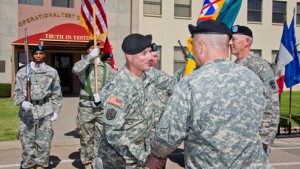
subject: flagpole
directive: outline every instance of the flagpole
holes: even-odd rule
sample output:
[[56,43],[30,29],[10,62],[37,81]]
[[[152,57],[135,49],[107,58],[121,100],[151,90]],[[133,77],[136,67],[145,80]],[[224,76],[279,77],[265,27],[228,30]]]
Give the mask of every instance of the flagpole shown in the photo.
[[[95,15],[96,6],[95,1],[92,6],[93,8],[93,29],[94,35],[93,33],[94,39],[94,48],[98,47],[97,46],[96,35],[96,13]],[[98,73],[97,66],[98,68],[97,64],[98,66],[97,59],[99,57],[95,57],[94,60],[94,71],[95,87],[95,94],[98,94]]]
[[291,110],[292,96],[292,87],[290,87],[290,92],[289,105],[289,125],[288,134],[291,134]]
[[[281,125],[280,122],[280,118],[279,116],[279,121],[278,126],[277,135],[280,135],[281,134],[280,129]],[[279,94],[279,114],[281,111],[280,112],[281,109],[281,94]]]

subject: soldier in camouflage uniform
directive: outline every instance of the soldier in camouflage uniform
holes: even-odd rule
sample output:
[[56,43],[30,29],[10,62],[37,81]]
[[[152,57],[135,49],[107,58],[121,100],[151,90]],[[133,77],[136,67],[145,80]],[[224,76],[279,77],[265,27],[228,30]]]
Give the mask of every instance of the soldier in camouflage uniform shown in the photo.
[[[259,168],[271,167],[267,157],[263,150],[262,144],[259,135],[259,125],[261,121],[265,104],[263,93],[263,84],[253,72],[242,66],[235,64],[228,59],[229,43],[229,39],[231,32],[226,25],[218,21],[211,20],[202,22],[196,26],[189,25],[190,32],[193,36],[193,52],[197,65],[201,67],[181,80],[176,86],[161,117],[156,129],[154,138],[151,142],[152,155],[150,156],[164,158],[173,151],[184,141],[184,150],[185,168],[193,169],[206,168]],[[151,168],[152,161],[147,160],[146,165]]]
[[266,108],[265,108],[262,122],[260,126],[260,136],[262,140],[264,148],[268,154],[269,150],[268,145],[272,144],[274,140],[276,135],[280,117],[279,102],[278,89],[273,70],[272,65],[267,61],[261,57],[251,52],[251,45],[253,40],[252,37],[252,31],[248,27],[236,25],[232,29],[233,36],[230,42],[231,51],[237,58],[235,62],[244,66],[251,70],[261,79],[264,84],[264,94],[266,102]]
[[18,71],[15,79],[14,100],[14,105],[21,105],[19,113],[20,125],[19,135],[23,150],[22,155],[22,168],[35,168],[40,169],[48,166],[52,138],[54,133],[52,126],[52,122],[56,120],[62,105],[62,99],[63,99],[61,91],[60,80],[57,71],[51,67],[45,64],[44,59],[46,56],[45,51],[43,46],[39,45],[34,47],[32,52],[33,58],[33,62],[30,62],[29,71],[29,75],[31,82],[30,92],[31,98],[31,102],[27,101],[26,81],[27,82],[26,66]]
[[[126,60],[126,64],[116,75],[113,80],[106,85],[105,89],[104,106],[104,113],[103,120],[105,123],[105,129],[104,136],[101,140],[101,155],[105,169],[128,168],[142,168],[150,152],[150,145],[149,145],[151,130],[154,124],[154,113],[153,100],[156,88],[163,90],[172,90],[173,86],[173,78],[165,73],[161,71],[151,68],[150,64],[152,57],[150,53],[151,49],[150,47],[152,39],[152,35],[130,34],[124,40],[122,44],[122,48],[125,54]],[[156,160],[158,165],[164,165],[165,160]]]
[[[159,120],[160,116],[164,109],[166,105],[167,100],[170,94],[168,91],[159,89],[160,88],[156,88],[153,100],[154,104],[153,105],[155,110],[154,111],[154,117],[155,119],[153,129],[152,128],[154,134],[156,124]],[[153,57],[153,58],[150,62],[150,68],[151,66],[154,70],[158,62],[158,54],[157,47],[155,43],[152,43],[151,46],[151,54]]]
[[[98,151],[100,139],[103,128],[103,123],[101,117],[103,113],[102,109],[102,105],[100,101],[101,90],[104,86],[106,82],[110,80],[112,76],[115,72],[111,67],[111,66],[101,61],[99,57],[99,42],[97,42],[97,46],[94,50],[93,42],[95,41],[91,40],[87,44],[86,49],[89,54],[76,63],[73,68],[73,73],[79,76],[81,82],[81,86],[79,100],[78,113],[76,119],[77,128],[79,131],[81,148],[80,149],[80,157],[82,162],[85,166],[85,168],[92,168],[91,164],[94,158],[98,156]],[[98,89],[95,89],[94,66],[94,58],[97,58],[98,82]],[[100,92],[96,95],[96,91]]]

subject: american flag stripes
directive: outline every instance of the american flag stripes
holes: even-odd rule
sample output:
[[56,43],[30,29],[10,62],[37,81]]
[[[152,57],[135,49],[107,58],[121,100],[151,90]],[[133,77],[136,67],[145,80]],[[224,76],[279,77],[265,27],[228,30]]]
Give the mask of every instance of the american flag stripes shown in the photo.
[[95,12],[96,20],[95,18],[96,24],[96,35],[97,39],[107,35],[107,24],[106,11],[105,0],[82,0],[81,11],[81,22],[86,29],[90,37],[93,38],[94,34],[94,30],[93,27],[94,23],[93,16],[93,8],[92,6],[95,2]]

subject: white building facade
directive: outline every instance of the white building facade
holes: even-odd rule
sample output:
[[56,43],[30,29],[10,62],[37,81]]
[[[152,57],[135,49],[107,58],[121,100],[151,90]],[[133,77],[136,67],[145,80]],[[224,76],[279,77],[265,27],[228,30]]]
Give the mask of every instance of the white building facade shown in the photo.
[[[180,40],[183,46],[186,46],[186,41],[190,36],[188,29],[188,24],[196,24],[196,22],[203,4],[203,0],[106,0],[108,27],[109,32],[108,36],[113,47],[113,52],[116,64],[119,68],[123,66],[125,62],[125,58],[121,48],[122,41],[129,33],[153,34],[153,41],[159,46],[160,62],[158,68],[170,74],[174,72],[185,64],[184,58],[180,51],[178,40]],[[295,8],[295,23],[297,39],[300,40],[300,5],[300,0],[243,0],[241,8],[236,20],[235,24],[247,26],[253,30],[254,41],[252,47],[253,51],[259,54],[271,63],[274,63],[280,44],[283,28],[284,19],[285,17],[289,26],[293,16],[293,12]],[[57,1],[58,0],[0,0],[0,23],[2,27],[0,31],[0,83],[12,83],[16,71],[10,70],[14,68],[11,63],[13,52],[10,45],[19,38],[18,34],[20,15],[15,11],[18,11],[18,5],[29,3],[46,3]],[[81,0],[59,0],[59,2],[69,4],[80,13]],[[33,4],[32,9],[39,7]],[[233,61],[234,56],[230,56]]]

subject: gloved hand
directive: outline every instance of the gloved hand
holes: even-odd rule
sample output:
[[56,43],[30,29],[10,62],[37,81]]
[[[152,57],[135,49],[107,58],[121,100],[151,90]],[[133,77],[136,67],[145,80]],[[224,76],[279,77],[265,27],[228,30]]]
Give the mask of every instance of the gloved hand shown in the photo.
[[94,101],[95,104],[99,104],[100,102],[100,98],[99,94],[95,94],[93,95]]
[[27,112],[32,110],[33,106],[30,102],[26,101],[23,101],[21,107]]
[[94,58],[99,56],[99,48],[94,48],[90,53],[90,55]]
[[58,116],[58,114],[54,112],[50,120],[53,121],[57,120]]

